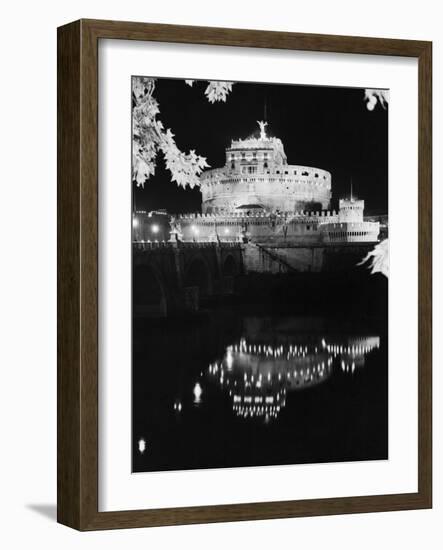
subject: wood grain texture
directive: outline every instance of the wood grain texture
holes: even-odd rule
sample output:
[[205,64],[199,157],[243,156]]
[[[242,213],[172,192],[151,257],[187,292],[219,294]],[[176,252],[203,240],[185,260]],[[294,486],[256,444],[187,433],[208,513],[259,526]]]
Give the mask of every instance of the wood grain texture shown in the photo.
[[57,328],[58,334],[57,357],[58,361],[57,372],[57,412],[58,416],[57,429],[57,513],[59,522],[74,526],[79,526],[79,513],[81,500],[80,487],[80,426],[81,402],[79,394],[80,382],[80,273],[79,269],[80,255],[80,207],[79,203],[80,189],[80,45],[79,37],[80,23],[76,22],[58,31],[57,129],[58,133],[57,162],[58,193],[57,200],[57,249],[58,259],[57,282]]
[[418,57],[428,43],[420,41],[349,36],[326,35],[237,29],[171,25],[113,21],[89,20],[81,20],[95,36],[102,38],[199,44],[297,50],[327,52]]
[[[108,21],[82,20],[58,28],[58,522],[80,530],[106,529],[323,515],[428,508],[432,506],[432,427],[431,316],[432,284],[431,273],[432,251],[431,215],[432,117],[432,50],[430,42],[371,38],[180,26]],[[98,41],[103,38],[153,41],[359,54],[386,55],[416,57],[419,61],[419,322],[418,392],[419,450],[418,493],[387,495],[163,509],[110,512],[98,512],[98,195]]]
[[419,108],[418,179],[418,209],[419,239],[418,262],[419,267],[418,312],[419,337],[418,342],[418,396],[419,412],[418,417],[419,445],[419,474],[418,479],[419,491],[426,499],[430,507],[432,507],[432,46],[430,42],[419,57]]

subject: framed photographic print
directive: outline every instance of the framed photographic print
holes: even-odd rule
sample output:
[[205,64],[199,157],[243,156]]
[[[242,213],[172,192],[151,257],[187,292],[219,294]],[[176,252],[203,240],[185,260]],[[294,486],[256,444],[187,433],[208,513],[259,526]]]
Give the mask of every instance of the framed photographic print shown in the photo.
[[76,529],[88,530],[428,508],[432,506],[431,395],[431,42],[87,20],[80,20],[58,29],[58,521]]

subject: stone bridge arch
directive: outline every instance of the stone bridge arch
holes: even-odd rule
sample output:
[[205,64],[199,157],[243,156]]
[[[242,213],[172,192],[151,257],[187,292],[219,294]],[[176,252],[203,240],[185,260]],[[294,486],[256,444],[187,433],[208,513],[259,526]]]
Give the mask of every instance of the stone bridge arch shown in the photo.
[[133,284],[132,288],[134,309],[133,313],[135,316],[166,317],[168,313],[168,308],[167,291],[159,271],[154,265],[144,264],[136,264],[133,269]]
[[194,254],[189,260],[185,268],[183,283],[185,287],[198,287],[200,296],[205,297],[210,296],[213,292],[213,287],[214,283],[211,268],[207,261],[202,254]]
[[181,243],[175,246],[168,244],[154,245],[150,243],[135,248],[133,255],[133,298],[135,316],[169,316],[186,311],[196,311],[200,306],[200,301],[215,296],[220,296],[234,293],[235,278],[244,273],[243,256],[243,247],[210,243]]
[[225,277],[232,277],[238,275],[240,270],[238,262],[233,253],[227,253],[222,259],[222,275]]

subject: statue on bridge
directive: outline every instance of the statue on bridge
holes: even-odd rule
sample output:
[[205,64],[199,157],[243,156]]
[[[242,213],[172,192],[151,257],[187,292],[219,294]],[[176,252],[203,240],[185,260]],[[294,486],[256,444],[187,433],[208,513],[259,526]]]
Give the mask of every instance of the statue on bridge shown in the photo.
[[170,235],[169,242],[173,242],[172,243],[181,241],[183,236],[180,222],[178,222],[175,216],[171,215],[171,217],[169,221],[170,229]]

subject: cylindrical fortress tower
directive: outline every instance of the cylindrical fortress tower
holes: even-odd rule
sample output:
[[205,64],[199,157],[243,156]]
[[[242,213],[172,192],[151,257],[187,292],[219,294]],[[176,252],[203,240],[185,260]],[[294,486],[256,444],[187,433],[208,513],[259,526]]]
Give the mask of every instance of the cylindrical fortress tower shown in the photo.
[[340,199],[339,204],[339,222],[363,222],[364,216],[364,200],[357,200],[352,198],[350,199]]
[[265,130],[266,123],[260,122],[260,137],[243,140],[233,140],[230,147],[226,150],[226,161],[224,167],[205,171],[201,176],[202,208],[203,213],[215,214],[230,213],[241,210],[261,209],[268,212],[293,212],[307,210],[329,210],[331,195],[331,174],[319,168],[288,164],[281,139],[267,136]]

